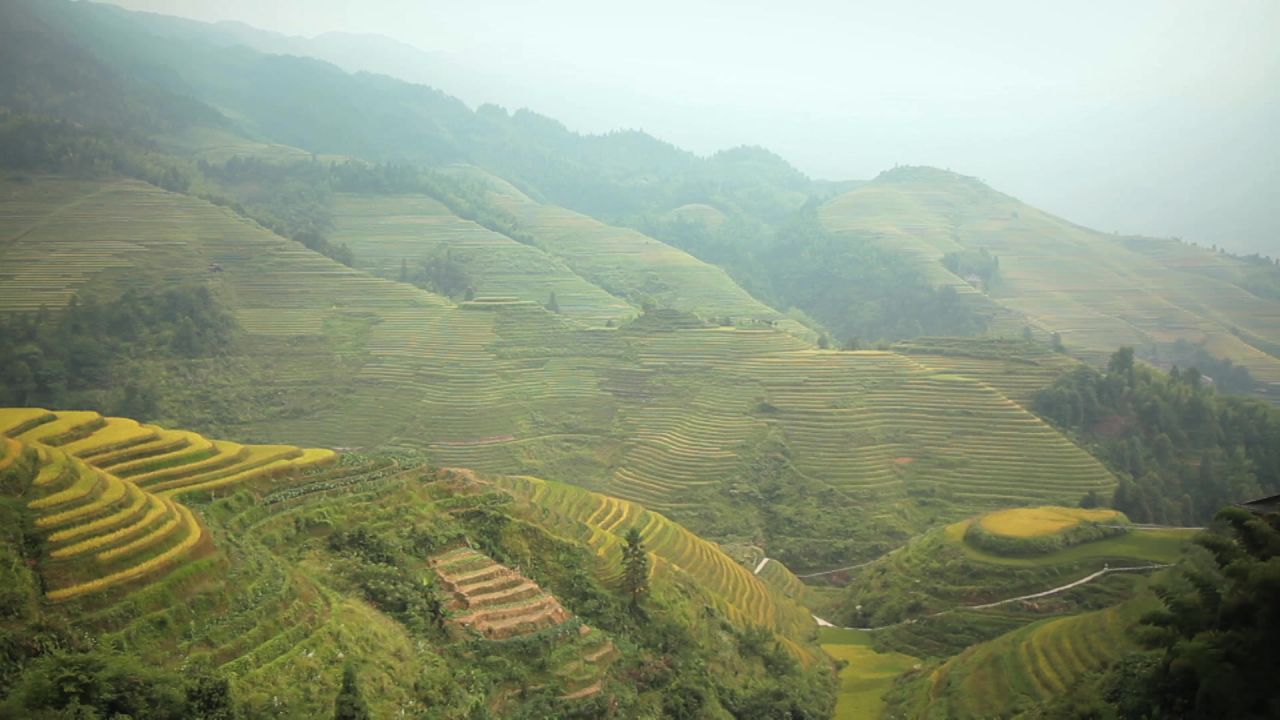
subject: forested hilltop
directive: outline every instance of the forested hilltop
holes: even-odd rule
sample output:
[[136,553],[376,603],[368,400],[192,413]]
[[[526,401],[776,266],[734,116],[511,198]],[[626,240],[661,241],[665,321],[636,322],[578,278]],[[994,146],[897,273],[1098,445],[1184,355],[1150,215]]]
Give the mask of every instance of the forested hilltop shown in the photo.
[[1275,518],[1222,507],[1280,491],[1280,270],[1269,258],[1239,258],[1172,240],[1104,235],[1043,213],[962,174],[898,166],[867,182],[813,181],[764,148],[740,147],[702,158],[637,131],[585,136],[529,111],[467,106],[440,90],[245,47],[234,29],[82,2],[14,0],[0,12],[0,512],[0,585],[0,715],[20,717],[622,717],[741,718],[1274,716],[1266,679]]

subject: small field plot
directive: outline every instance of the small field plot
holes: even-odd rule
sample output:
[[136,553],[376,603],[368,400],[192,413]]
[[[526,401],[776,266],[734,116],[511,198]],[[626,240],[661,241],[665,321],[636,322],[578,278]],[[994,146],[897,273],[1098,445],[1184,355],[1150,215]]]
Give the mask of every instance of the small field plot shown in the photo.
[[839,669],[839,687],[835,716],[836,720],[878,720],[886,706],[883,696],[892,686],[896,677],[918,665],[916,658],[900,653],[876,651],[871,645],[870,637],[864,632],[837,628],[822,628],[819,632],[819,641],[823,650],[844,666]]
[[1056,534],[1077,526],[1083,522],[1121,522],[1125,519],[1122,513],[1106,508],[1089,509],[1048,506],[1030,508],[1014,508],[995,512],[982,516],[978,522],[983,529],[993,534],[1018,538],[1035,537]]

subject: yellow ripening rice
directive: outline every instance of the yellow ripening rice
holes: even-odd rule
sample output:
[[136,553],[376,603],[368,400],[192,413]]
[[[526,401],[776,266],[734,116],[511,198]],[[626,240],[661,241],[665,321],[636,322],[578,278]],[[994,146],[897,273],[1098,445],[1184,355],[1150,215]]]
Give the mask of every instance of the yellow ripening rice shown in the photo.
[[1128,523],[1127,518],[1118,511],[1110,509],[1088,509],[1051,506],[1029,508],[1015,508],[993,512],[982,517],[979,521],[980,527],[989,533],[1008,537],[1022,538],[1052,535],[1068,530],[1084,522],[1105,522]]

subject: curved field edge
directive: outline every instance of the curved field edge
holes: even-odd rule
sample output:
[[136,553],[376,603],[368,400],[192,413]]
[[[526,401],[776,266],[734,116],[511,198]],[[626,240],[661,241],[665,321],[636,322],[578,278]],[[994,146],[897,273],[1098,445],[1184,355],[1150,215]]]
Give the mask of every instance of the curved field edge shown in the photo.
[[[118,451],[131,451],[143,458],[166,457],[175,450],[172,442],[157,442],[167,431],[123,418],[105,417],[89,411],[52,411],[36,408],[0,408],[0,434],[8,448],[27,448],[33,459],[32,477],[21,498],[34,517],[33,526],[43,537],[46,552],[41,564],[48,601],[63,602],[161,577],[212,550],[211,534],[191,508],[175,499],[185,494],[202,493],[207,496],[252,481],[271,482],[273,478],[328,466],[338,458],[331,449],[300,449],[292,446],[247,446],[213,443],[216,465],[202,460],[204,455],[185,454],[170,462],[162,483],[144,483],[145,477],[117,476],[110,465]],[[209,443],[194,432],[177,435],[183,444],[175,452]],[[4,460],[17,458],[13,451]]]
[[647,549],[656,560],[652,572],[682,572],[697,581],[721,604],[721,610],[735,623],[744,626],[763,626],[775,633],[790,650],[807,663],[815,660],[815,654],[808,646],[815,637],[817,626],[809,611],[797,603],[774,592],[761,580],[725,554],[717,545],[701,538],[668,518],[634,503],[564,484],[525,476],[511,477],[504,476],[493,479],[497,485],[553,514],[569,533],[589,545],[607,566],[620,570],[623,535],[630,528],[638,528]]
[[1143,615],[1160,604],[1151,592],[1143,592],[1128,601],[1097,611],[1039,621],[970,648],[933,669],[926,670],[903,682],[893,693],[889,709],[895,717],[923,719],[1006,717],[1067,693],[1086,673],[1101,670],[1137,645],[1129,633]]

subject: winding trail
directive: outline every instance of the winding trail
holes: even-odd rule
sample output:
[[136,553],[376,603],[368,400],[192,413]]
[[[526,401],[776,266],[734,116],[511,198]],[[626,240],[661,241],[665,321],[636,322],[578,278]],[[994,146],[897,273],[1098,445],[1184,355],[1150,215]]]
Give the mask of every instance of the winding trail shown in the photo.
[[[1005,599],[985,604],[963,606],[924,615],[923,618],[937,617],[959,610],[976,610],[987,609],[1011,603],[1054,595],[1091,582],[1110,573],[1125,572],[1135,572],[1160,569],[1171,567],[1171,564],[1150,564],[1137,566],[1113,567],[1106,565],[1100,570],[1072,582],[1040,592]],[[875,627],[847,627],[842,629],[866,631],[874,631],[917,622],[921,618],[913,618]],[[813,615],[814,619],[820,627],[838,627],[823,618]]]
[[[1140,566],[1118,567],[1114,568],[1104,565],[1103,569],[1070,583],[1041,592],[1002,600],[996,602],[970,606],[965,606],[960,609],[985,609],[1010,603],[1053,595],[1090,582],[1109,573],[1118,572],[1130,572],[1170,567],[1170,564],[1150,564]],[[938,615],[943,613],[934,613]]]
[[[803,579],[819,577],[864,567],[879,560],[883,559],[901,550],[904,546],[900,546],[887,552],[882,555],[867,561],[844,567],[829,570],[803,574],[796,574],[795,577]],[[763,560],[760,567],[763,567]],[[770,558],[765,558],[766,561]]]

